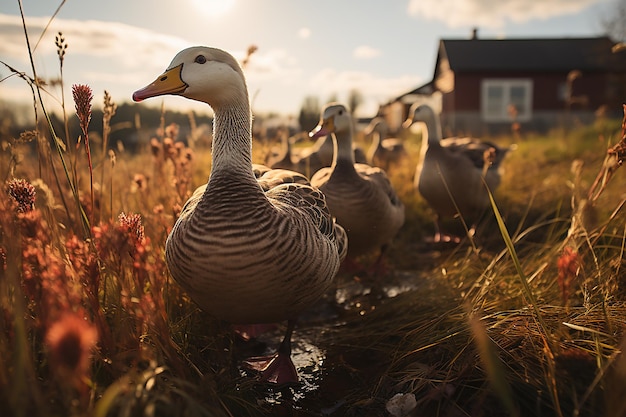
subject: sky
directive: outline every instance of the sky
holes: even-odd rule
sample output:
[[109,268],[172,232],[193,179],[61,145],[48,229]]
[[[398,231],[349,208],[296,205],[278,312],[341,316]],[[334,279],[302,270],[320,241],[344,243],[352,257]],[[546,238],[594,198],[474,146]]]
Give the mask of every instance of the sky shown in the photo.
[[[439,39],[467,39],[476,27],[480,38],[590,37],[604,35],[603,21],[614,8],[614,0],[329,0],[304,1],[282,0],[65,0],[21,0],[37,76],[46,80],[59,78],[61,72],[54,37],[61,31],[68,46],[63,63],[63,79],[66,85],[66,101],[72,84],[87,84],[94,90],[94,106],[101,107],[105,89],[116,103],[130,102],[134,91],[150,83],[165,70],[176,53],[189,46],[204,45],[225,49],[241,61],[252,44],[257,47],[245,69],[253,110],[257,114],[272,112],[297,116],[306,97],[317,97],[322,105],[332,98],[346,102],[351,90],[359,90],[364,100],[357,110],[357,116],[374,116],[377,106],[432,80]],[[0,100],[32,101],[31,90],[25,82],[12,74],[6,64],[33,77],[18,0],[1,0],[0,10]],[[179,110],[192,109],[210,114],[209,107],[177,96],[146,100],[143,105]],[[50,89],[45,99],[57,107],[62,97],[58,87]]]

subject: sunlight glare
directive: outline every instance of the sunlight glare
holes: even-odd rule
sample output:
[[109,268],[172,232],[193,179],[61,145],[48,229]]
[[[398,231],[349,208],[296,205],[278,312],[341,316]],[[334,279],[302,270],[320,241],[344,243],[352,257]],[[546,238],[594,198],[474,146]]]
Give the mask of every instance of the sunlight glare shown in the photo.
[[210,17],[216,18],[221,17],[227,14],[233,7],[235,3],[235,0],[192,0],[194,7],[200,12]]

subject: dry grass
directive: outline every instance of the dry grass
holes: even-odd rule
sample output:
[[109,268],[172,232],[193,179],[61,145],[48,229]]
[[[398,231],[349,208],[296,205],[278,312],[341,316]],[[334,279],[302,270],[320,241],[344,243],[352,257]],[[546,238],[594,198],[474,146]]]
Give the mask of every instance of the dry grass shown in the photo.
[[[397,393],[414,394],[417,404],[411,416],[516,415],[625,415],[626,409],[623,392],[626,364],[622,352],[626,314],[624,278],[626,235],[623,192],[618,169],[624,156],[623,132],[616,123],[573,128],[544,137],[529,135],[518,141],[518,149],[505,161],[506,173],[490,213],[472,244],[435,248],[424,245],[423,238],[432,232],[430,210],[411,185],[420,137],[407,137],[412,162],[389,173],[407,208],[407,220],[388,256],[392,274],[382,285],[343,274],[337,278],[337,292],[321,302],[320,311],[301,323],[295,338],[309,341],[324,354],[318,365],[300,369],[305,381],[299,389],[275,390],[260,386],[237,366],[243,354],[264,346],[239,342],[228,325],[211,319],[198,310],[171,280],[163,259],[164,241],[180,209],[194,187],[205,182],[210,170],[210,149],[184,146],[178,127],[164,122],[156,129],[149,146],[136,154],[107,147],[107,133],[116,114],[112,97],[106,96],[104,106],[109,111],[102,127],[88,127],[86,103],[76,110],[85,130],[60,134],[53,129],[41,95],[46,92],[36,78],[22,77],[32,89],[38,126],[16,138],[2,137],[0,172],[6,181],[0,196],[0,404],[3,416],[133,415],[188,416],[282,415],[384,416],[387,401]],[[84,146],[91,129],[104,131],[103,139]],[[262,161],[268,149],[255,143],[255,160]],[[391,287],[401,294],[383,293]],[[60,42],[60,61],[66,49]],[[494,138],[507,144],[510,138]]]

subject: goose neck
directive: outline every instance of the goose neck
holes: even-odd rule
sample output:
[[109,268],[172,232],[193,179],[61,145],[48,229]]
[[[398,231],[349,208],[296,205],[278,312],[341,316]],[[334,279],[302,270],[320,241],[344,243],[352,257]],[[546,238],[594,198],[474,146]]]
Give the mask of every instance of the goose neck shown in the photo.
[[352,147],[352,131],[341,131],[333,133],[333,165],[337,165],[339,163],[344,163],[352,165],[355,163],[354,154]]
[[439,124],[436,119],[436,116],[433,115],[426,123],[427,132],[428,138],[428,142],[430,145],[435,144],[439,144],[442,138],[442,133],[441,128]]
[[213,135],[212,154],[212,167],[211,171],[212,175],[223,170],[232,171],[249,172],[250,176],[253,177],[251,166],[252,156],[251,121],[252,119],[249,106],[244,104],[239,104],[215,110]]

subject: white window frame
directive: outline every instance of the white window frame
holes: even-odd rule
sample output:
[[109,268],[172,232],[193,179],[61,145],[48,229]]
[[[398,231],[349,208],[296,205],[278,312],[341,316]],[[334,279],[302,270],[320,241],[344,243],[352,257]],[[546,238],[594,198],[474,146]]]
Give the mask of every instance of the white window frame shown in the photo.
[[[533,86],[533,79],[525,78],[508,79],[502,78],[491,78],[482,80],[481,87],[481,115],[484,121],[489,122],[511,122],[513,120],[508,108],[511,103],[511,89],[521,87],[524,91],[524,102],[517,106],[517,115],[515,121],[523,122],[531,120],[532,116]],[[501,105],[490,102],[488,92],[491,87],[501,88],[503,93]],[[495,111],[494,104],[496,105]]]

